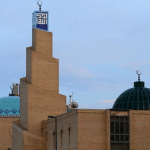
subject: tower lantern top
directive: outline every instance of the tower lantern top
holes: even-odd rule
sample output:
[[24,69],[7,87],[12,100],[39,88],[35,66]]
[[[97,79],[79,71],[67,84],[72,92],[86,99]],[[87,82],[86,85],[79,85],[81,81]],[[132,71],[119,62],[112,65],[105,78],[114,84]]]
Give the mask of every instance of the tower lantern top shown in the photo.
[[41,5],[44,3],[39,4],[39,0],[37,3],[39,6],[39,10],[38,11],[34,11],[32,14],[32,27],[35,28],[43,30],[48,31],[48,11],[41,11]]

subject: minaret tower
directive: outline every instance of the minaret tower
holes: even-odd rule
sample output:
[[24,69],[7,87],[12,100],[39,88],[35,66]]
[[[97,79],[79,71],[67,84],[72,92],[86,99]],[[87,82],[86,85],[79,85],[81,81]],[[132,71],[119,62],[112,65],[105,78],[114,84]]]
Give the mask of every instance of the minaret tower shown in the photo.
[[[53,58],[52,53],[52,33],[48,31],[48,12],[39,10],[40,11],[34,11],[32,17],[33,22],[32,27],[32,46],[26,49],[26,77],[20,79],[20,122],[13,122],[13,150],[31,150],[29,149],[36,150],[41,150],[42,144],[42,121],[47,119],[48,116],[55,116],[66,112],[66,96],[59,94],[59,59]],[[38,6],[41,8],[41,5]]]

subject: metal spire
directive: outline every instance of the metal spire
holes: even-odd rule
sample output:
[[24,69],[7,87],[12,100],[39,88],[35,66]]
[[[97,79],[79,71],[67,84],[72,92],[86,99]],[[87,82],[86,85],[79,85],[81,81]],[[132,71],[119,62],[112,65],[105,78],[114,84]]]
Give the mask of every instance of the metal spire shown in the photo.
[[10,94],[13,94],[13,85],[11,85],[10,88],[12,93]]
[[41,7],[43,3],[39,4],[39,0],[37,3],[39,6],[39,11],[41,11]]
[[142,72],[139,70],[136,71],[136,72],[138,75],[138,81],[140,81],[140,76]]

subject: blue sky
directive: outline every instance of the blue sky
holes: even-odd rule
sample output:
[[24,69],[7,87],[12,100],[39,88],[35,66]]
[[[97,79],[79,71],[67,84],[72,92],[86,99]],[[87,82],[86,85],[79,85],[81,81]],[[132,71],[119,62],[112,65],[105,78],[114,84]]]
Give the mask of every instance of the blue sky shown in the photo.
[[[59,59],[60,63],[60,93],[67,96],[67,102],[69,99],[69,95],[74,91],[74,100],[78,102],[80,108],[103,109],[111,108],[115,99],[125,90],[133,87],[133,82],[137,80],[136,70],[139,69],[142,71],[141,80],[146,81],[146,87],[150,87],[150,18],[150,1],[146,0],[82,0],[78,0],[74,1],[70,0],[43,0],[42,10],[49,11],[49,31],[53,33],[53,56]],[[38,9],[37,1],[34,0],[30,1],[29,0],[23,1],[18,0],[12,1],[8,0],[1,3],[0,15],[1,19],[0,24],[1,33],[0,40],[0,97],[7,96],[10,91],[10,85],[13,83],[19,83],[21,77],[25,77],[26,65],[26,47],[31,46],[32,28],[32,12]]]

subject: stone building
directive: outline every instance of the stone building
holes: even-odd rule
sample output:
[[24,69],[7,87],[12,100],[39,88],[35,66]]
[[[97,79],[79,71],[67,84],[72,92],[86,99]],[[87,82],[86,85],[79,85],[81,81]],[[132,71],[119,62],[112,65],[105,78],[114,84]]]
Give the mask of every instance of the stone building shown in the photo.
[[[5,150],[9,149],[16,150],[150,150],[150,134],[149,130],[150,118],[150,89],[145,88],[144,82],[140,81],[134,82],[134,87],[125,91],[119,96],[111,109],[101,110],[103,109],[75,109],[66,105],[66,96],[59,94],[59,60],[53,57],[52,52],[52,33],[47,31],[47,27],[39,25],[37,27],[34,23],[34,27],[32,30],[32,46],[26,49],[26,77],[20,79],[20,84],[19,93],[17,93],[18,87],[15,83],[13,92],[9,97],[0,99],[0,127],[1,131],[0,138],[1,141],[0,146],[0,150]],[[34,15],[39,12],[41,16],[42,11],[38,12],[34,12]],[[2,104],[6,101],[9,101],[9,104]]]

